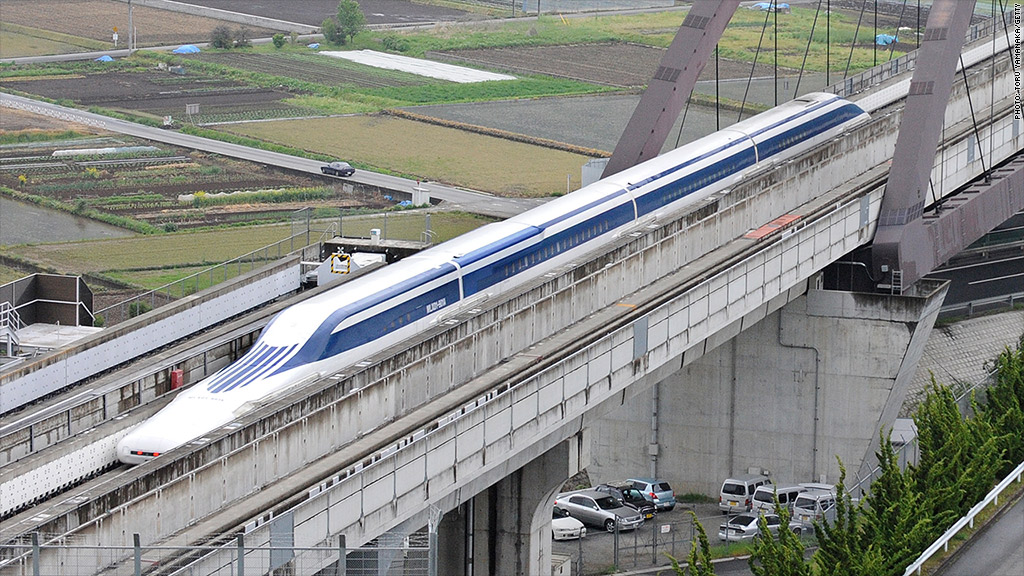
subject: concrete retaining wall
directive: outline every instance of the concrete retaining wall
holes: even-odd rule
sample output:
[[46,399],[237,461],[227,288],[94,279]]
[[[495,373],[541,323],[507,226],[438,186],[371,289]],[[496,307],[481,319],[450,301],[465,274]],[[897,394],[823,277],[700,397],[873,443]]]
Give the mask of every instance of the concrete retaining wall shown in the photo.
[[0,414],[9,411],[159,347],[206,328],[258,305],[299,289],[299,256],[281,259],[277,264],[239,277],[107,329],[68,348],[46,356],[0,377]]

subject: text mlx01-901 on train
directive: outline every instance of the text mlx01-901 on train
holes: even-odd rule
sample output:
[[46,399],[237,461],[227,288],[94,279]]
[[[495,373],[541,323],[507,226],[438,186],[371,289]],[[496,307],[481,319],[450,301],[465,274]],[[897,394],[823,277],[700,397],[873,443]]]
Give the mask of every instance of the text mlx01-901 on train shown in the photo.
[[158,413],[129,432],[117,445],[117,457],[125,463],[141,463],[220,427],[283,392],[341,370],[382,349],[430,327],[437,318],[469,300],[498,295],[614,241],[617,236],[641,222],[655,221],[733,185],[739,178],[769,163],[786,160],[868,120],[868,114],[856,105],[830,94],[814,93],[792,101],[507,220],[480,228],[283,310],[265,328],[255,345],[238,361],[184,391]]

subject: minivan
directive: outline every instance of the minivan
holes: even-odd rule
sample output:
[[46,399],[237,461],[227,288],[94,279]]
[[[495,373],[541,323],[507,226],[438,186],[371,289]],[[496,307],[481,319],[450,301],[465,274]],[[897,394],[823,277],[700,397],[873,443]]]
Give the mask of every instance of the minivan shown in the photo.
[[834,490],[809,490],[798,495],[794,503],[793,516],[789,527],[797,534],[807,530],[813,530],[813,523],[816,521],[820,523],[829,523],[835,521],[836,494]]
[[752,504],[752,512],[762,511],[773,514],[776,494],[781,508],[787,509],[792,517],[793,507],[796,499],[799,494],[808,490],[807,487],[800,485],[778,485],[766,484],[757,487],[753,495]]
[[729,514],[746,512],[751,510],[753,495],[757,487],[771,483],[765,475],[748,474],[728,478],[724,481],[720,492],[719,509]]

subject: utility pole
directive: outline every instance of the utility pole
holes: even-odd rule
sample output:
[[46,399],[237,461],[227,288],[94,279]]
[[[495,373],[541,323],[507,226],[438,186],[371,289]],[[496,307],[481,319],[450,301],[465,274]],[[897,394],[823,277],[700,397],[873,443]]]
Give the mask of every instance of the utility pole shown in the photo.
[[134,49],[134,34],[133,15],[133,11],[132,0],[128,0],[129,16],[128,43],[129,54],[131,54]]

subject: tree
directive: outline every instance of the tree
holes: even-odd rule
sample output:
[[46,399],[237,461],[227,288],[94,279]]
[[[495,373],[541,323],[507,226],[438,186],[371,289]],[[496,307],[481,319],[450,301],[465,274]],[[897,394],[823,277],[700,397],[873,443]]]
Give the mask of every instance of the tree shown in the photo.
[[212,31],[210,44],[216,48],[227,49],[231,48],[234,44],[231,31],[226,25],[219,25]]
[[983,413],[986,420],[1001,435],[999,441],[1000,447],[1004,454],[1005,464],[999,475],[1004,475],[1024,459],[1024,335],[1022,335],[1015,350],[1007,348],[994,360],[993,365],[997,383],[986,391],[987,402]]
[[251,42],[249,36],[250,33],[248,29],[244,27],[239,28],[236,34],[235,47],[243,48],[246,47],[251,47]]
[[861,570],[864,556],[860,531],[860,519],[861,509],[859,505],[854,505],[851,497],[845,486],[846,471],[844,466],[840,460],[840,478],[836,488],[835,519],[831,522],[824,520],[820,522],[814,521],[814,530],[819,543],[819,548],[814,556],[814,561],[818,568],[818,574],[822,576],[853,576],[874,573]]
[[333,17],[329,17],[321,23],[321,31],[326,42],[334,44],[343,44],[345,40],[345,36],[341,34],[339,26]]
[[932,389],[914,415],[920,447],[919,463],[910,469],[916,491],[923,495],[922,512],[931,517],[934,524],[934,537],[938,535],[986,494],[994,484],[997,473],[1003,465],[1000,448],[1000,437],[996,436],[990,422],[979,414],[978,406],[974,405],[975,417],[966,419],[962,417],[952,392],[948,387],[936,385],[933,380]]
[[759,534],[754,543],[754,549],[748,561],[752,573],[756,576],[812,576],[811,568],[804,558],[805,548],[798,535],[789,529],[790,514],[788,508],[780,506],[776,495],[775,500],[775,512],[779,517],[780,521],[778,534],[773,536],[769,530],[766,519],[763,515],[758,519]]
[[915,491],[910,472],[901,471],[892,445],[891,436],[880,432],[880,446],[876,455],[880,471],[879,477],[871,483],[869,495],[865,498],[867,505],[863,512],[863,540],[865,548],[876,550],[881,564],[871,573],[881,575],[902,575],[905,569],[933,540],[934,529],[930,517],[921,513],[923,496]]
[[282,48],[286,41],[284,34],[280,33],[275,33],[272,38],[272,42],[275,47],[279,49]]
[[366,19],[357,1],[355,0],[340,0],[338,7],[337,19],[340,32],[343,37],[347,37],[351,41],[355,36],[366,28]]

